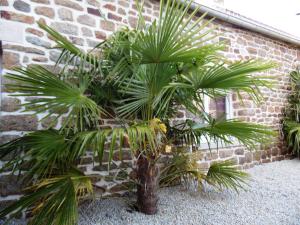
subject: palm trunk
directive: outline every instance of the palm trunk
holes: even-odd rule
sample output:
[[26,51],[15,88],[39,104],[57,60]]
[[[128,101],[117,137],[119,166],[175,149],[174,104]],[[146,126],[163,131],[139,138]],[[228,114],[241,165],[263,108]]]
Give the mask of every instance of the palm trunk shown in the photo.
[[139,182],[139,184],[137,188],[137,204],[141,212],[150,215],[156,214],[157,212],[158,193],[157,192],[159,187],[158,180],[159,174],[159,170],[158,166],[154,163],[154,160],[149,159],[143,156],[140,156],[137,161],[137,178]]

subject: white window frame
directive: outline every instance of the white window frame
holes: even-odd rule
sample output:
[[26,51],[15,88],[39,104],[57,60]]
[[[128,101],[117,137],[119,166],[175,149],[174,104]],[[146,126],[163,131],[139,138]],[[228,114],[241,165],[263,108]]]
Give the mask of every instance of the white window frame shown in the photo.
[[[233,115],[232,98],[232,94],[230,93],[226,95],[225,100],[225,111],[226,119],[233,119]],[[206,113],[209,113],[209,107],[210,97],[206,95],[204,97],[204,109]]]
[[[232,119],[234,118],[233,111],[232,97],[232,93],[228,93],[226,96],[225,101],[225,109],[226,119]],[[200,150],[215,149],[218,147],[222,147],[222,143],[217,143],[213,141],[207,140],[203,137],[202,138],[201,143],[196,147],[200,147]],[[206,113],[209,113],[209,103],[210,97],[206,95],[204,97],[204,109]],[[233,146],[239,146],[240,144],[236,141],[233,140],[233,144],[224,146],[224,147]],[[208,142],[209,141],[210,144],[208,144]]]

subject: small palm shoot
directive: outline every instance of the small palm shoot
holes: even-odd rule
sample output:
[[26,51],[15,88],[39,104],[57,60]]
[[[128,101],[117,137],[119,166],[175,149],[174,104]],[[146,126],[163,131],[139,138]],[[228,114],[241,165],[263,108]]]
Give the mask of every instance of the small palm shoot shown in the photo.
[[300,72],[299,70],[297,71],[293,71],[290,73],[292,90],[290,95],[288,99],[289,101],[289,106],[285,112],[286,117],[285,118],[283,122],[283,132],[289,148],[291,148],[293,153],[299,157],[300,157]]

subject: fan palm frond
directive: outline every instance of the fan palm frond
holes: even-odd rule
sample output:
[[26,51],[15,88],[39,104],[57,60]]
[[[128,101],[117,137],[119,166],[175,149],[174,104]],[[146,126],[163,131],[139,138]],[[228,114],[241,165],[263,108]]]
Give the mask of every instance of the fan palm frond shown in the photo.
[[223,188],[235,190],[237,193],[239,188],[240,189],[244,189],[244,187],[247,183],[246,182],[249,177],[249,174],[243,171],[238,170],[235,166],[233,162],[231,160],[228,160],[220,162],[215,162],[210,166],[206,176],[205,177],[206,182],[207,182],[211,185],[219,189],[225,189]]
[[[171,83],[170,86],[182,90],[177,94],[192,97],[198,103],[203,97],[203,95],[208,95],[213,97],[217,95],[224,95],[231,91],[240,92],[244,92],[250,95],[254,100],[259,101],[262,97],[260,92],[260,88],[265,87],[270,88],[274,82],[274,77],[253,75],[253,73],[261,72],[272,68],[276,65],[271,62],[264,62],[253,60],[242,62],[236,62],[229,65],[223,64],[215,64],[197,67],[192,68],[185,73],[181,75],[181,79],[179,79],[175,82]],[[179,100],[182,96],[178,96]],[[181,102],[184,104],[184,100]]]
[[157,132],[161,133],[161,134],[165,133],[164,128],[159,120],[153,120],[148,123],[135,124],[127,127],[123,127],[110,129],[105,129],[94,131],[90,131],[80,132],[76,134],[72,140],[75,144],[72,158],[74,158],[83,155],[87,149],[93,149],[95,156],[99,158],[100,164],[102,161],[105,148],[105,144],[110,140],[109,147],[109,164],[111,161],[115,150],[118,149],[122,159],[122,149],[125,144],[135,153],[139,150],[144,152],[147,156],[148,153],[153,154],[158,154],[158,147]]
[[76,130],[83,130],[85,125],[91,126],[97,124],[97,119],[104,110],[88,97],[85,92],[89,83],[89,80],[83,80],[77,84],[62,80],[55,74],[40,66],[34,66],[26,69],[18,68],[15,71],[20,74],[7,74],[8,78],[17,82],[16,84],[8,84],[7,86],[11,91],[18,92],[11,95],[16,96],[20,96],[35,97],[28,100],[30,102],[23,105],[27,107],[26,111],[34,111],[37,113],[46,113],[48,117],[54,114],[56,119],[56,120],[68,111],[66,117],[63,121],[62,127],[71,126]]
[[291,147],[294,153],[298,155],[300,154],[300,123],[293,121],[289,120],[285,120],[283,124],[283,130],[285,131],[286,135],[286,139],[289,147]]
[[168,85],[176,74],[177,70],[173,65],[165,63],[166,64],[155,64],[141,65],[137,71],[133,75],[130,79],[128,79],[126,84],[120,86],[121,90],[120,90],[124,95],[129,97],[120,100],[121,106],[118,107],[118,112],[119,110],[121,116],[125,116],[135,114],[137,115],[142,114],[142,118],[148,120],[155,117],[159,117],[160,118],[164,116],[169,107],[168,107],[173,96],[174,88],[168,86]]
[[29,221],[29,225],[38,225],[42,224],[55,225],[72,225],[76,224],[78,217],[78,213],[77,208],[79,199],[92,194],[93,190],[91,180],[78,171],[73,171],[68,174],[42,180],[28,190],[28,194],[26,194],[15,203],[0,211],[0,218],[3,218],[9,214],[15,214],[27,209],[30,210],[32,215],[35,215]]
[[[58,32],[44,23],[38,22],[39,27],[47,32],[57,44],[55,47],[56,48],[62,51],[56,63],[57,64],[63,63],[64,64],[68,66],[70,65],[77,66],[82,66],[79,68],[89,68],[90,70],[101,71],[101,67],[106,64],[104,62],[99,56],[99,55],[89,53],[85,53],[66,38]],[[100,46],[103,43],[99,43]]]
[[236,140],[250,149],[255,148],[258,144],[263,143],[268,143],[272,138],[275,134],[275,132],[265,126],[241,121],[237,120],[225,120],[223,119],[217,120],[210,118],[207,123],[199,123],[189,120],[187,122],[184,127],[180,132],[185,142],[189,144],[194,143],[199,144],[203,142],[203,138],[217,143],[219,142],[227,144],[233,144],[235,139]]
[[1,170],[3,170],[7,167],[13,166],[14,170],[18,171],[22,171],[24,163],[31,166],[26,169],[28,176],[46,177],[51,176],[52,173],[60,174],[69,169],[75,159],[70,157],[71,153],[71,144],[70,140],[58,131],[54,130],[42,130],[26,134],[24,136],[0,146],[0,159],[8,155],[15,155],[12,160],[7,163]]
[[220,46],[213,44],[207,44],[207,41],[213,39],[215,36],[211,34],[212,29],[207,29],[212,20],[205,21],[206,14],[204,14],[195,21],[193,21],[194,16],[198,13],[198,8],[194,10],[189,14],[189,11],[192,1],[188,0],[183,3],[178,3],[177,1],[167,0],[166,1],[162,0],[160,3],[160,13],[158,21],[154,21],[146,30],[142,25],[142,29],[138,30],[135,42],[130,45],[133,52],[133,61],[140,62],[141,64],[150,63],[179,62],[187,62],[192,63],[193,59],[199,62],[205,60],[207,56],[210,56],[216,53],[216,51],[220,49]]

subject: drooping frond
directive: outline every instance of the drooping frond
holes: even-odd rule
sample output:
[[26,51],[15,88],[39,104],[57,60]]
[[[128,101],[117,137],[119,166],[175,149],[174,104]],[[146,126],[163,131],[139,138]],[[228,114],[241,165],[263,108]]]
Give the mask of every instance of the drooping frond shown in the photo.
[[187,189],[192,188],[201,190],[203,186],[203,181],[205,181],[210,185],[220,190],[225,189],[230,189],[234,190],[238,192],[240,188],[243,189],[246,184],[249,174],[243,171],[241,171],[234,165],[233,161],[229,160],[218,162],[213,162],[209,168],[202,168],[200,169],[197,163],[198,159],[197,152],[189,153],[179,151],[174,154],[172,158],[165,168],[161,171],[160,180],[160,186],[168,186],[180,183],[183,183]]
[[199,123],[189,120],[188,120],[183,129],[178,131],[179,133],[178,138],[182,137],[185,143],[192,144],[199,144],[205,140],[209,140],[217,143],[232,144],[236,141],[244,145],[250,149],[255,148],[259,144],[263,143],[267,143],[276,134],[270,129],[265,126],[241,121],[237,120],[223,120],[225,119],[216,120],[211,118],[211,119],[204,123]]
[[265,71],[274,67],[276,65],[271,62],[263,62],[255,60],[250,60],[243,62],[236,62],[229,65],[223,64],[214,64],[203,66],[193,68],[182,74],[179,80],[170,84],[172,86],[180,90],[178,98],[181,98],[180,94],[186,97],[192,97],[197,103],[205,95],[213,96],[220,95],[225,95],[231,91],[238,92],[244,92],[251,96],[255,100],[259,101],[262,96],[259,89],[263,87],[269,88],[271,87],[274,79],[274,77],[258,75],[253,73]]
[[109,162],[111,162],[113,156],[116,149],[118,149],[121,157],[122,157],[122,149],[125,145],[129,147],[134,154],[138,150],[144,152],[145,155],[150,154],[158,154],[158,147],[157,132],[163,133],[165,132],[164,127],[160,124],[161,122],[157,120],[155,121],[153,120],[148,123],[137,124],[126,127],[115,128],[111,129],[105,129],[93,131],[80,132],[76,134],[72,141],[74,142],[74,150],[72,154],[75,156],[80,156],[84,154],[87,149],[92,149],[94,152],[96,157],[98,157],[100,162],[102,161],[105,148],[105,144],[109,142]]
[[173,155],[169,162],[167,164],[162,170],[160,174],[159,182],[160,186],[164,187],[167,186],[175,185],[181,182],[191,176],[195,179],[196,179],[200,182],[204,179],[205,175],[204,171],[199,171],[196,164],[197,159],[196,154],[190,153],[188,153],[183,150],[178,149],[178,151],[173,153]]
[[246,182],[249,177],[249,174],[243,171],[238,170],[235,166],[233,162],[230,160],[226,160],[228,161],[215,162],[210,166],[206,176],[205,177],[206,182],[207,182],[211,185],[221,190],[224,189],[230,189],[234,190],[238,193],[238,189],[244,189],[244,187],[247,183]]
[[24,210],[30,210],[33,216],[29,221],[29,225],[38,225],[42,224],[49,225],[75,225],[78,219],[78,213],[77,208],[79,199],[93,193],[93,190],[91,180],[79,171],[69,173],[69,174],[42,180],[38,183],[30,188],[27,194],[20,198],[20,200],[4,209],[0,211],[0,218],[3,218],[7,215],[12,213],[15,214],[22,212]]
[[16,96],[20,96],[35,97],[28,100],[30,102],[23,105],[26,106],[25,111],[34,111],[37,113],[46,113],[48,117],[55,114],[56,120],[68,111],[66,118],[63,120],[62,127],[70,126],[75,130],[83,130],[85,125],[90,126],[95,125],[100,114],[103,109],[87,96],[85,92],[89,83],[88,80],[83,80],[77,84],[62,80],[55,74],[40,66],[34,66],[26,69],[18,68],[15,70],[20,74],[7,74],[8,78],[17,82],[16,84],[8,84],[7,86],[11,91],[18,92],[11,95]]
[[23,171],[23,165],[26,164],[30,166],[26,170],[29,176],[45,177],[49,177],[53,173],[60,174],[69,169],[74,159],[70,158],[71,152],[71,144],[70,140],[58,131],[54,130],[45,130],[43,131],[37,131],[27,134],[22,137],[12,141],[0,146],[0,159],[8,155],[15,155],[12,160],[7,163],[5,167],[0,169],[5,171],[6,167],[13,167],[17,171]]

